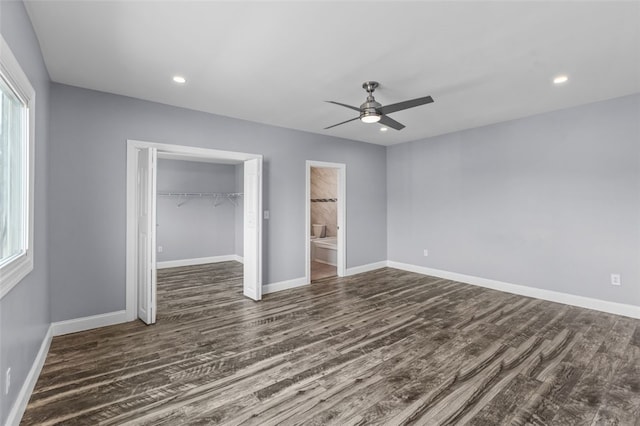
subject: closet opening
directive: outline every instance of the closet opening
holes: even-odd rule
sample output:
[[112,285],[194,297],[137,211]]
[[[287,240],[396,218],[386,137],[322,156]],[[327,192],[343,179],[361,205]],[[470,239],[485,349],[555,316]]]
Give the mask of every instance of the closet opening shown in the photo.
[[127,315],[131,321],[137,318],[148,324],[154,324],[159,317],[184,314],[197,315],[198,309],[204,309],[212,303],[222,303],[245,297],[260,301],[262,294],[262,251],[261,232],[262,156],[258,155],[128,140],[127,149],[127,270],[126,297]]
[[156,251],[157,279],[157,316],[159,320],[188,312],[196,316],[214,303],[232,303],[243,295],[243,169],[243,163],[232,164],[222,163],[215,159],[202,159],[198,161],[180,158],[176,159],[170,154],[158,152],[156,192]]

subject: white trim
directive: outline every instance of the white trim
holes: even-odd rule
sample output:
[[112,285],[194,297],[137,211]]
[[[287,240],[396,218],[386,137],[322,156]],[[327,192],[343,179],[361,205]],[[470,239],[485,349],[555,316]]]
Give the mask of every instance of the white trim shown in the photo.
[[414,265],[392,261],[387,262],[389,267],[417,273],[451,280],[510,293],[569,305],[640,319],[640,306],[624,304],[554,291],[498,281],[479,277]]
[[157,143],[148,141],[133,140],[129,139],[126,146],[131,146],[136,149],[147,148],[155,148],[159,151],[166,153],[176,154],[185,156],[189,156],[193,161],[193,157],[226,160],[237,162],[239,164],[247,160],[256,159],[262,159],[264,155],[257,154],[202,148],[190,146],[161,143]]
[[[304,286],[310,284],[310,281],[305,277],[302,277],[269,284],[263,286],[263,294],[271,293]],[[346,269],[344,277],[383,268],[387,266],[387,261],[381,261]]]
[[265,294],[272,293],[285,290],[299,287],[309,285],[309,281],[304,277],[300,277],[298,278],[284,281],[268,284],[263,286],[262,293]]
[[305,284],[310,284],[311,280],[311,232],[310,223],[311,219],[310,194],[311,193],[310,186],[310,174],[311,172],[309,162],[307,160],[305,168],[305,201],[304,199],[305,207],[305,232],[304,236],[305,240]]
[[263,225],[264,218],[263,207],[263,192],[262,183],[263,159],[261,157],[245,161],[243,170],[244,180],[243,185],[244,189],[243,204],[243,255],[248,258],[248,262],[243,262],[243,295],[257,301],[262,299],[262,275]]
[[387,261],[381,261],[349,268],[347,268],[345,276],[350,276],[371,271],[387,267]]
[[46,359],[52,339],[53,333],[53,327],[50,325],[44,337],[39,350],[29,371],[15,401],[9,412],[6,422],[6,426],[18,426],[23,416],[30,398]]
[[311,167],[326,168],[338,169],[338,179],[337,224],[338,228],[337,233],[337,259],[336,272],[339,277],[347,276],[346,241],[346,200],[347,196],[346,189],[346,164],[319,161],[307,160],[306,165],[305,193],[305,278],[307,283],[311,282],[311,244],[310,240],[311,230],[311,208],[310,204],[311,194],[310,182],[311,174]]
[[137,317],[137,290],[136,286],[137,280],[136,274],[137,258],[137,179],[138,157],[139,147],[134,143],[127,141],[126,190],[126,257],[125,278],[126,282],[125,299],[125,309],[129,321],[134,321]]
[[127,313],[125,310],[90,316],[56,322],[52,323],[52,331],[54,336],[63,335],[92,329],[102,327],[123,323],[129,321]]
[[[186,146],[135,140],[127,140],[126,192],[126,296],[125,307],[128,322],[137,319],[136,257],[137,252],[136,217],[136,181],[138,162],[138,150],[145,148],[155,148],[160,151],[192,157],[226,160],[240,164],[246,160],[257,159],[262,160],[263,156],[259,154],[244,153]],[[261,266],[262,246],[260,242],[260,259],[259,263]],[[260,202],[262,197],[262,189],[260,185]],[[262,231],[260,227],[260,238],[262,238]],[[260,226],[262,226],[262,221],[258,221]],[[260,274],[263,272],[260,265]]]
[[34,205],[35,153],[35,122],[36,94],[27,77],[2,35],[0,35],[0,74],[5,76],[10,87],[26,105],[28,113],[27,146],[26,158],[27,180],[25,187],[27,194],[26,200],[27,224],[27,237],[25,253],[7,263],[0,268],[0,300],[7,294],[28,274],[33,270],[34,234]]
[[199,265],[203,264],[223,262],[230,261],[236,261],[242,263],[242,258],[237,255],[233,254],[231,255],[223,255],[197,258],[185,259],[166,261],[157,262],[157,269],[161,269],[177,267]]

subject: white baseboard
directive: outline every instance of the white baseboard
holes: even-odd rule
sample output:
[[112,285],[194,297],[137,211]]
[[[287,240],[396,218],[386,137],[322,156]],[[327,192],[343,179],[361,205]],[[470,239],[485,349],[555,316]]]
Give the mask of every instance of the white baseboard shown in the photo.
[[510,293],[555,302],[604,312],[634,318],[640,319],[640,306],[636,306],[575,295],[543,289],[514,284],[483,278],[425,267],[392,261],[386,262],[389,267],[417,273],[451,280]]
[[309,283],[304,276],[299,278],[293,279],[264,285],[262,289],[263,294],[266,294],[275,292],[294,288],[302,286],[309,285]]
[[[263,286],[263,294],[266,294],[308,285],[311,284],[304,277],[289,280],[268,284]],[[373,263],[345,269],[345,276],[349,276],[382,268],[387,266],[387,260]]]
[[367,272],[386,267],[388,263],[387,261],[381,261],[349,268],[347,268],[345,272],[345,276],[349,276],[353,275]]
[[178,260],[157,262],[156,266],[158,270],[159,269],[178,267],[189,266],[204,264],[221,262],[230,261],[235,261],[243,263],[243,258],[235,254],[230,255],[224,255],[207,257],[187,259],[182,259]]
[[44,337],[39,350],[15,401],[10,411],[6,421],[6,426],[17,426],[19,425],[39,376],[47,356],[53,335],[53,327],[50,325]]
[[91,316],[62,321],[52,323],[52,327],[53,335],[56,336],[78,332],[106,326],[123,323],[129,321],[125,310]]
[[[268,284],[263,286],[263,294],[266,294],[289,289],[311,284],[304,277]],[[345,276],[349,276],[382,268],[387,266],[387,260],[373,263],[345,269]]]

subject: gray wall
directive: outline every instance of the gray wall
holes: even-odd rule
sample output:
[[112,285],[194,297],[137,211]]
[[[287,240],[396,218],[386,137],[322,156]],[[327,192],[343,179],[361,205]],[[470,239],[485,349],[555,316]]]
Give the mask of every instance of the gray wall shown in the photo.
[[126,140],[131,139],[264,154],[264,209],[270,210],[271,218],[263,222],[263,280],[265,284],[303,277],[305,264],[305,160],[312,160],[347,163],[347,267],[386,260],[386,149],[380,146],[258,124],[64,85],[52,84],[51,93],[50,192],[52,196],[50,207],[50,264],[52,320],[57,321],[121,310],[125,307],[125,192]]
[[[163,246],[163,252],[157,252],[157,262],[235,254],[236,207],[231,200],[224,199],[214,203],[212,198],[193,198],[189,199],[157,196],[157,246]],[[234,165],[160,159],[158,163],[157,180],[157,192],[185,192],[208,193],[212,192],[229,193],[236,192],[236,178]]]
[[[12,289],[0,302],[0,415],[0,424],[4,424],[37,354],[50,323],[49,290],[47,260],[47,160],[49,116],[49,77],[43,62],[38,42],[22,2],[2,2],[0,4],[0,32],[16,57],[36,92],[35,131],[35,189],[34,270]],[[4,395],[4,381],[6,369],[11,367],[11,385],[9,395]]]
[[[517,284],[640,306],[640,94],[390,147],[387,152],[388,234],[388,253],[391,260]],[[622,287],[610,286],[610,273],[621,273]],[[429,249],[429,257],[423,257],[423,248]]]

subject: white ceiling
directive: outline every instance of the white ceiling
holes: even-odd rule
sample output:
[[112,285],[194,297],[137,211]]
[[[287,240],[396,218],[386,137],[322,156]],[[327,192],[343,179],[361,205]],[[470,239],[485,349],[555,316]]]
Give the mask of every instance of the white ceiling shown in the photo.
[[[640,92],[640,2],[515,2],[476,1],[472,2],[317,2],[109,1],[27,1],[27,8],[40,42],[52,81],[274,125],[385,145],[389,145],[625,95]],[[375,98],[384,105],[432,94],[435,103],[389,115],[408,127],[400,131],[378,132],[379,125],[355,121],[326,131],[322,128],[357,116],[357,112],[322,101],[333,100],[357,106],[364,101],[365,93],[360,84],[367,79],[381,82]],[[566,72],[571,80],[560,88],[551,83],[552,77]],[[187,77],[187,84],[181,87],[170,80],[176,73]]]

